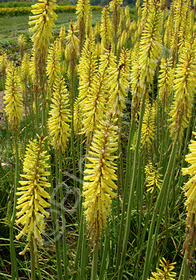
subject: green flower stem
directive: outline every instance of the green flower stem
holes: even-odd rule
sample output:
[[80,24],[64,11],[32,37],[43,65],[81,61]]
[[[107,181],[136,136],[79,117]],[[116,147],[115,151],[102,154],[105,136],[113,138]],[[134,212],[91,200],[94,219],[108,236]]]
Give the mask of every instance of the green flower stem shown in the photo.
[[37,253],[36,261],[37,267],[37,275],[39,279],[40,280],[42,280],[41,272],[39,262],[39,258]]
[[[54,236],[55,240],[56,238],[55,243],[55,248],[56,254],[57,266],[58,280],[62,280],[62,274],[61,259],[61,244],[59,239],[58,228],[59,225],[56,226],[55,224],[54,231],[55,229],[56,233]],[[54,220],[54,224],[55,223],[57,224],[57,220],[56,223]]]
[[68,264],[67,253],[66,234],[66,222],[65,218],[64,203],[63,187],[62,184],[62,154],[59,154],[59,181],[60,191],[61,209],[62,224],[63,238],[63,256],[64,270],[65,276],[64,274],[64,279],[67,280],[68,278],[68,273],[67,268]]
[[183,280],[189,280],[190,278],[190,266],[186,263],[185,262],[184,269],[184,276]]
[[35,253],[34,242],[34,238],[32,234],[30,242],[30,248],[31,264],[31,280],[36,280],[35,265],[36,262],[35,261],[36,256]]
[[25,78],[24,82],[25,86],[25,95],[24,93],[25,97],[25,103],[24,101],[25,112],[25,140],[26,142],[28,138],[27,135],[27,126],[28,120],[27,122],[28,116],[27,112],[28,112],[27,106],[28,108],[27,103],[28,98],[27,95],[27,85],[26,87],[27,83],[27,81]]
[[[137,169],[139,154],[139,150],[141,139],[141,131],[143,119],[143,117],[145,109],[145,104],[146,92],[145,92],[142,99],[140,113],[140,117],[138,131],[136,143],[136,146],[134,152],[133,168],[131,178],[131,182],[129,196],[128,200],[127,215],[124,236],[122,240],[123,240],[123,244],[120,262],[120,265],[118,273],[118,278],[116,279],[120,280],[122,279],[123,269],[124,264],[126,255],[128,240],[130,229],[131,218],[131,214],[133,206],[134,199],[133,198],[134,191],[137,174]],[[125,196],[124,199],[125,201]]]
[[99,279],[104,279],[104,277],[106,270],[106,266],[108,253],[109,237],[108,235],[109,229],[107,225],[105,235],[105,239],[103,248],[103,252],[101,260],[101,265],[100,270]]
[[138,279],[139,266],[140,260],[142,256],[143,251],[146,245],[145,244],[145,238],[149,224],[150,216],[150,211],[151,213],[153,199],[151,195],[150,197],[149,191],[146,198],[147,204],[147,216],[145,220],[145,225],[144,223],[143,228],[140,240],[140,251],[139,249],[136,261],[135,270],[137,274],[135,278],[133,279]]
[[81,262],[80,277],[79,279],[85,279],[86,266],[88,254],[87,254],[86,233],[86,224],[84,221],[83,230],[83,238],[82,243],[81,258]]
[[47,134],[46,127],[47,113],[46,98],[46,94],[44,90],[44,86],[43,85],[42,94],[42,132],[45,137]]
[[43,59],[40,66],[39,77],[39,85],[41,101],[42,108],[41,106],[42,112],[42,130],[43,136],[46,136],[47,134],[46,125],[48,113],[46,101],[46,93],[45,89],[46,81],[46,71],[45,66],[46,68],[46,61],[44,57]]
[[[136,198],[137,205],[138,219],[138,228],[137,233],[138,231],[137,238],[137,245],[138,251],[143,245],[143,243],[141,243],[143,230],[142,225],[143,203],[144,184],[144,166],[146,158],[146,151],[144,151],[144,153],[140,158],[138,169],[138,173],[141,174],[137,179]],[[138,270],[137,273],[139,272]]]
[[[119,162],[118,166],[119,166],[118,170],[120,178],[119,183],[121,183],[117,185],[122,187],[122,189],[123,193],[124,191],[124,178],[123,169],[124,171],[123,164],[123,158],[122,145],[122,141],[120,133],[119,132],[118,139],[118,148],[119,156],[118,160]],[[122,128],[121,121],[119,121],[119,126],[120,132]]]
[[[86,235],[86,225],[84,220],[83,211],[83,207],[82,209],[80,221],[79,237],[78,241],[76,254],[74,271],[78,273],[73,275],[73,280],[84,279],[85,279],[86,266],[87,254]],[[80,258],[80,265],[78,270],[78,268],[79,256]]]
[[73,167],[74,182],[74,186],[75,190],[77,188],[76,171],[76,157],[75,153],[74,138],[74,110],[75,92],[74,80],[75,76],[75,65],[73,62],[69,62],[71,63],[70,66],[70,98],[71,116],[72,116],[71,123],[71,151]]
[[[85,246],[86,240],[84,232],[86,227],[85,228],[85,224],[83,212],[82,198],[81,196],[81,201],[79,207],[78,215],[80,223],[79,224],[79,238],[78,240],[76,253],[74,269],[75,272],[78,271],[78,264],[79,258],[81,255],[82,257],[85,250]],[[80,172],[80,192],[82,195],[82,189],[83,171],[82,166],[79,168],[81,169]],[[80,148],[80,158],[84,157],[83,156],[82,138],[81,137]],[[81,266],[80,265],[81,269],[79,273],[83,274],[83,267]],[[76,275],[74,275],[73,278],[73,280],[77,279],[76,278]],[[83,264],[82,258],[81,261]]]
[[57,191],[56,192],[56,198],[54,210],[54,217],[53,222],[55,235],[54,233],[55,243],[56,254],[57,264],[58,280],[62,280],[63,279],[62,274],[61,257],[61,245],[60,234],[60,230],[58,214],[59,209],[57,207],[59,204],[59,193],[57,188],[59,185],[59,175],[58,156],[56,152],[55,157],[55,169],[56,187]]
[[13,202],[13,213],[11,218],[10,229],[10,249],[11,267],[11,272],[12,278],[13,280],[18,279],[18,270],[17,265],[16,254],[14,244],[14,228],[16,213],[16,202],[17,200],[16,193],[18,185],[19,177],[19,166],[18,147],[18,136],[16,131],[15,134],[15,138],[14,136],[15,146],[15,174],[14,183]]
[[[36,134],[35,131],[36,130],[35,117],[33,106],[34,101],[33,98],[33,89],[32,85],[31,85],[28,91],[30,98],[29,105],[28,103],[29,107],[29,112],[30,118],[32,122],[33,134],[34,135]],[[35,107],[36,109],[36,105],[35,103]]]
[[187,258],[188,254],[188,253],[187,249],[186,249],[182,264],[179,277],[178,280],[189,280],[190,270],[190,264],[189,266]]
[[127,203],[126,196],[127,198],[128,187],[131,176],[131,163],[132,151],[130,150],[133,139],[135,128],[135,118],[133,113],[131,119],[131,124],[129,133],[129,137],[127,149],[126,171],[126,173],[124,186],[124,190],[123,197],[124,197],[123,202],[122,212],[121,217],[119,234],[117,250],[117,256],[116,265],[117,269],[118,269],[120,262],[120,258],[121,250],[123,239],[123,230],[124,224],[125,212]]
[[61,244],[59,238],[59,222],[58,222],[56,213],[55,213],[57,210],[56,206],[52,206],[52,217],[54,233],[55,245],[56,256],[57,264],[57,268],[58,278],[59,280],[62,279],[62,275],[61,260]]
[[[86,239],[86,225],[83,213],[82,196],[81,199],[79,210],[80,209],[79,214],[80,212],[79,221],[80,221],[79,226],[79,237],[77,247],[75,262],[75,269],[73,270],[78,271],[78,274],[76,279],[76,275],[74,275],[73,280],[78,279],[84,279],[86,263],[87,255],[86,250],[87,252]],[[82,168],[81,167],[80,174],[80,179],[82,180],[83,178]],[[80,155],[82,159],[83,153],[82,155],[83,150],[81,146]],[[82,194],[82,182],[80,184],[80,190]],[[78,269],[79,257],[80,259],[80,266],[79,271]]]
[[[183,166],[184,168],[185,157],[187,153],[188,142],[189,142],[192,136],[192,131],[195,127],[195,123],[196,119],[192,120],[195,115],[195,108],[192,109],[191,117],[189,120],[189,124],[187,129],[186,131],[186,135],[185,140],[183,144],[184,148],[183,149],[182,144],[179,149],[178,156],[180,158],[182,158],[181,163],[179,166],[179,170],[181,170]],[[172,199],[171,210],[174,210],[175,208],[176,200],[178,196],[182,191],[180,187],[176,189],[174,185],[173,187],[172,194]],[[178,183],[175,185],[179,186],[182,186],[183,178],[182,173],[179,177]]]
[[[173,177],[175,164],[177,146],[177,142],[176,140],[173,144],[172,150],[167,168],[164,178],[161,190],[160,191],[157,199],[156,202],[151,223],[150,228],[148,239],[147,246],[145,261],[143,273],[142,280],[146,280],[150,271],[153,259],[155,252],[155,246],[161,221],[167,204],[168,196],[171,183]],[[155,225],[156,223],[156,227],[155,229]]]
[[39,108],[38,95],[38,91],[35,90],[35,102],[36,116],[36,130],[38,134],[39,131]]
[[[79,195],[81,196],[83,188],[83,161],[81,161],[83,158],[83,144],[84,138],[82,134],[79,138],[78,142],[79,142],[78,152],[79,154],[78,158],[80,159],[79,166],[80,177],[80,181],[79,185],[80,193]],[[79,217],[81,217],[82,207],[82,203],[79,203],[78,209],[79,207],[78,216]],[[82,200],[81,197],[80,199]]]
[[[80,226],[79,231],[79,237],[77,247],[75,260],[74,271],[76,272],[78,269],[78,263],[79,257],[81,253],[82,244],[83,238],[83,232],[84,222],[84,218],[81,212]],[[77,279],[76,278],[76,275],[74,275],[73,278],[73,280]]]
[[93,256],[93,260],[91,274],[91,280],[96,280],[97,278],[97,271],[98,255],[98,242],[96,242],[94,246]]
[[[73,169],[73,178],[74,190],[78,189],[77,188],[77,181],[76,166],[76,157],[75,153],[74,138],[74,116],[73,107],[71,113],[72,114],[71,127],[71,153],[72,157]],[[76,197],[77,195],[77,190],[75,193]]]
[[2,88],[4,94],[5,88],[5,72],[4,70],[1,74],[2,80]]
[[196,105],[194,101],[192,109],[191,118],[189,120],[189,124],[186,132],[186,136],[184,144],[184,148],[182,154],[185,157],[186,154],[188,141],[189,141],[191,137],[191,140],[193,135],[192,133],[193,129],[195,129],[196,122],[196,118],[194,117],[196,114]]

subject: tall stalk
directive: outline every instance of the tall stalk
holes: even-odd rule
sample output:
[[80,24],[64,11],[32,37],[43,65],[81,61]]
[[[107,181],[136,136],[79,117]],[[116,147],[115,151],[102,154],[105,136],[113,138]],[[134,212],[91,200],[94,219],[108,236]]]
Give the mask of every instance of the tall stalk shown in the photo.
[[109,237],[108,232],[109,234],[109,230],[108,225],[105,232],[105,237],[103,249],[103,255],[102,253],[101,263],[100,270],[99,279],[104,279],[104,275],[106,271],[106,266],[108,253]]
[[58,189],[59,183],[59,168],[58,163],[59,159],[57,153],[55,155],[55,170],[56,188],[56,200],[54,200],[54,206],[53,225],[55,233],[54,238],[55,238],[55,242],[56,256],[57,264],[58,280],[63,280],[62,275],[61,256],[61,247],[60,232],[60,228],[58,215],[59,195]]
[[93,260],[91,274],[91,280],[96,280],[97,278],[97,271],[98,255],[98,242],[96,242],[94,246],[93,256]]
[[36,260],[35,252],[35,248],[34,241],[35,243],[34,238],[32,234],[30,242],[30,248],[31,264],[31,280],[36,280],[35,266]]
[[[118,178],[120,177],[120,179],[118,179],[119,182],[118,186],[121,186],[123,193],[124,191],[124,178],[123,169],[124,171],[123,166],[123,157],[122,144],[122,140],[121,135],[119,132],[118,139],[118,150],[119,156],[118,161],[119,165],[118,163],[119,168],[118,166],[118,171],[119,175]],[[119,123],[119,128],[121,132],[122,129],[122,122],[120,118]]]
[[185,253],[182,264],[180,272],[179,279],[177,280],[189,280],[190,270],[190,266],[188,262],[187,255],[188,257],[188,250],[186,250]]
[[[75,261],[74,268],[75,273],[78,269],[78,264],[80,255],[82,255],[81,253],[83,244],[83,240],[84,234],[83,235],[84,225],[84,218],[82,212],[81,213],[80,218],[79,235],[77,246]],[[76,276],[76,272],[73,277],[73,280],[77,279]],[[80,273],[79,271],[78,273]]]
[[145,109],[145,105],[146,91],[143,95],[140,111],[140,117],[138,131],[137,137],[135,150],[134,153],[133,167],[132,172],[130,189],[128,201],[127,214],[125,229],[123,241],[121,240],[123,243],[122,251],[120,261],[120,265],[118,273],[118,280],[122,279],[123,269],[124,264],[126,255],[128,240],[130,229],[131,218],[131,214],[133,206],[133,196],[137,173],[137,169],[139,154],[139,150],[141,139],[141,132],[143,117]]
[[174,172],[176,155],[177,145],[177,137],[175,141],[173,144],[172,150],[167,168],[164,178],[163,182],[162,187],[157,198],[154,210],[149,233],[147,245],[144,268],[143,273],[142,280],[146,280],[148,276],[152,263],[155,251],[155,246],[161,221],[164,214],[168,199],[169,190],[170,188]]
[[18,279],[18,270],[17,265],[16,254],[14,244],[14,228],[16,213],[16,200],[17,202],[16,193],[18,185],[19,173],[19,166],[18,147],[18,136],[16,131],[14,136],[15,156],[15,175],[14,182],[13,201],[13,213],[11,218],[10,229],[10,248],[11,266],[11,271],[12,279]]
[[68,264],[67,253],[66,234],[66,222],[65,218],[64,203],[63,187],[62,182],[62,154],[59,154],[59,181],[60,191],[61,209],[62,226],[63,236],[63,254],[64,272],[64,279],[67,280],[68,278],[68,273],[67,268]]
[[77,186],[76,173],[76,159],[74,143],[74,110],[75,92],[75,88],[74,84],[75,76],[75,62],[71,60],[70,65],[71,72],[70,75],[70,98],[71,116],[72,116],[71,121],[71,152],[72,156],[73,170],[73,174],[75,178],[74,179],[74,188],[78,187]]
[[125,181],[124,185],[123,194],[124,199],[123,200],[123,205],[120,223],[119,235],[118,239],[117,252],[117,256],[116,265],[117,269],[118,269],[120,262],[120,257],[122,244],[123,236],[123,231],[125,215],[125,211],[127,203],[127,201],[126,197],[127,197],[129,181],[131,177],[131,161],[132,151],[130,150],[133,139],[135,128],[136,123],[135,122],[134,114],[132,114],[129,135],[128,143],[127,147],[127,151],[126,170]]

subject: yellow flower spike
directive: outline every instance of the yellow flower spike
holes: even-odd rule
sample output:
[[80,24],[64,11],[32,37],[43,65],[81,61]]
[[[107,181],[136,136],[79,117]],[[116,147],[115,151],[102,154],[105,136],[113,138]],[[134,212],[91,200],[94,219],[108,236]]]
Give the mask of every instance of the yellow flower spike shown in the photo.
[[82,108],[83,112],[83,131],[89,139],[91,142],[91,138],[100,121],[103,120],[106,108],[105,107],[106,98],[108,98],[107,94],[105,93],[109,91],[109,84],[110,71],[109,71],[111,67],[114,68],[116,67],[116,58],[111,50],[110,50],[100,57],[100,62],[99,71],[95,76],[93,80],[92,86],[84,107]]
[[66,34],[65,28],[65,25],[62,25],[60,31],[59,35],[61,46],[61,51],[63,48]]
[[112,24],[109,15],[109,10],[108,6],[105,6],[102,11],[101,20],[100,32],[101,38],[101,42],[102,52],[104,52],[104,49],[107,49],[111,46],[109,45],[113,45],[112,32]]
[[97,42],[96,45],[95,49],[96,47],[96,54],[97,60],[98,60],[102,52],[101,47],[101,43],[99,42]]
[[33,81],[37,88],[36,91],[41,91],[42,95],[42,99],[43,104],[45,103],[43,85],[46,79],[45,70],[46,59],[48,48],[50,41],[51,36],[52,38],[52,28],[55,26],[54,21],[57,17],[54,11],[55,7],[56,7],[55,0],[40,0],[34,5],[32,5],[32,9],[31,11],[33,15],[29,17],[29,25],[34,25],[29,30],[33,33],[32,37],[33,45],[33,52],[31,70]]
[[80,50],[80,52],[81,52],[84,39],[85,33],[87,28],[86,23],[87,23],[89,14],[91,14],[90,3],[90,1],[88,0],[78,0],[77,4],[76,5],[77,23],[77,24],[79,31]]
[[78,70],[79,76],[80,76],[79,81],[79,92],[78,101],[80,104],[81,110],[84,106],[85,108],[85,103],[88,99],[88,97],[92,88],[93,82],[95,79],[96,74],[98,70],[97,68],[98,68],[97,64],[98,64],[95,51],[95,43],[93,39],[87,38],[84,44],[84,45],[80,59]]
[[129,81],[130,65],[130,51],[124,48],[123,48],[120,55],[119,64],[118,69],[114,68],[110,68],[110,83],[109,105],[111,107],[111,111],[113,114],[117,114],[118,116],[122,116],[123,112],[123,110],[125,107],[125,99],[129,85]]
[[16,195],[19,196],[17,200],[17,205],[16,224],[22,224],[23,228],[16,238],[16,239],[20,239],[22,236],[27,234],[27,239],[28,243],[25,249],[22,253],[23,255],[27,249],[31,240],[31,236],[34,236],[37,240],[39,244],[42,244],[42,239],[41,235],[44,230],[44,217],[48,217],[49,213],[45,211],[43,207],[48,207],[51,205],[45,201],[45,198],[49,199],[50,197],[48,193],[43,189],[51,186],[47,179],[51,172],[45,171],[49,168],[48,159],[49,161],[49,156],[46,151],[44,151],[45,140],[39,136],[39,138],[31,141],[29,143],[26,150],[23,167],[23,173],[25,173],[20,176],[26,180],[19,182],[21,186],[17,188],[17,192]]
[[129,30],[131,23],[131,21],[129,11],[129,6],[126,6],[125,9],[126,25],[126,30],[128,33],[129,36],[129,32],[130,28]]
[[96,43],[99,42],[100,42],[100,29],[99,22],[97,22],[94,28],[94,34]]
[[185,129],[188,125],[188,123],[191,111],[193,99],[195,88],[196,62],[195,57],[195,47],[196,41],[192,42],[187,42],[182,50],[180,54],[179,61],[177,65],[175,73],[174,88],[175,94],[174,99],[170,113],[171,118],[170,119],[171,125],[170,123],[171,135],[174,140],[177,132],[179,135],[179,140],[181,140]]
[[67,45],[67,52],[69,56],[72,52],[74,52],[76,57],[80,56],[79,55],[79,39],[77,37],[78,30],[75,27],[73,21],[71,21],[68,31],[68,33],[66,37]]
[[7,56],[6,52],[3,52],[0,56],[0,71],[2,78],[2,86],[4,91],[4,84],[5,80],[4,82],[6,72],[7,62]]
[[30,28],[30,32],[33,32],[32,40],[34,43],[34,49],[37,53],[40,51],[45,53],[44,57],[45,56],[46,56],[47,49],[49,44],[49,40],[52,36],[52,27],[54,27],[54,21],[57,17],[55,11],[54,13],[55,6],[56,8],[55,0],[39,0],[39,2],[34,5],[32,5],[32,9],[31,11],[33,15],[29,17],[30,22],[29,23],[30,25],[34,25],[34,26]]
[[[189,164],[190,165],[186,168],[182,168],[183,175],[188,175],[190,176],[189,180],[184,186],[184,191],[186,196],[185,207],[186,205],[187,215],[187,228],[191,228],[192,224],[196,225],[196,160],[195,162],[196,154],[196,141],[192,139],[189,145],[189,149],[190,153],[186,156],[186,160]],[[193,135],[196,136],[196,132],[193,132]]]
[[58,39],[50,46],[48,54],[47,63],[46,69],[50,84],[52,94],[53,93],[53,89],[55,81],[56,81],[57,77],[59,77],[61,72],[61,45],[59,39]]
[[131,50],[124,48],[122,48],[120,55],[119,62],[119,66],[123,64],[123,72],[125,72],[125,73],[130,75],[131,61]]
[[170,13],[166,22],[165,23],[165,27],[164,25],[165,30],[164,39],[164,45],[166,49],[165,50],[167,53],[170,52],[172,37],[173,21],[173,15],[174,14]]
[[160,71],[158,79],[159,80],[158,84],[159,90],[158,96],[159,100],[162,104],[163,108],[164,108],[166,112],[168,108],[171,103],[172,99],[173,86],[174,74],[174,70],[172,67],[171,59],[168,59],[162,58],[160,67]]
[[106,227],[107,219],[110,213],[112,198],[116,197],[115,191],[117,187],[114,181],[118,180],[114,170],[118,169],[114,160],[118,157],[113,155],[113,154],[118,148],[117,138],[118,140],[117,131],[117,127],[113,124],[111,119],[104,123],[100,123],[96,131],[91,145],[89,154],[88,161],[85,166],[85,170],[83,190],[84,202],[83,204],[85,209],[84,214],[85,215],[88,228],[92,243],[93,242],[97,242],[104,228]]
[[177,262],[171,263],[168,261],[167,262],[163,256],[162,260],[160,260],[159,268],[156,269],[157,272],[152,272],[152,277],[151,277],[147,280],[175,280],[176,278],[176,273],[174,272],[173,271],[175,267],[174,266],[176,263]]
[[148,152],[150,148],[151,148],[152,144],[153,139],[154,141],[155,129],[155,109],[153,108],[152,107],[148,99],[147,99],[146,103],[144,116],[143,119],[141,135],[141,140],[142,148],[146,149]]
[[124,22],[125,18],[124,11],[123,9],[120,9],[120,14],[119,19],[118,30],[117,35],[118,33],[118,39],[119,37],[122,33],[124,28]]
[[141,22],[139,25],[140,29],[138,32],[138,40],[136,43],[132,52],[132,59],[131,82],[132,93],[133,95],[132,102],[133,114],[136,115],[139,110],[141,98],[144,92],[150,87],[153,82],[155,72],[157,65],[162,49],[161,31],[162,21],[162,11],[160,10],[159,3],[152,0],[150,1],[143,1],[143,10]]
[[141,6],[138,6],[137,10],[138,16],[138,20],[137,24],[138,28],[138,38],[140,39],[142,33],[146,25],[147,20],[148,16],[148,14],[151,10],[154,5],[153,0],[152,1],[147,0],[143,0],[142,9]]
[[139,105],[141,98],[143,90],[143,89],[140,83],[140,78],[141,74],[139,62],[139,42],[136,42],[136,43],[133,49],[131,57],[131,62],[132,66],[131,71],[131,75],[130,73],[131,78],[130,80],[132,92],[132,109],[133,107],[136,113],[139,109]]
[[125,30],[123,30],[120,37],[118,41],[117,48],[118,52],[124,47],[128,39],[129,35],[127,31]]
[[120,7],[123,3],[123,1],[121,0],[112,0],[111,2],[110,0],[109,7],[112,12],[113,12],[119,9]]
[[150,7],[147,18],[146,24],[141,36],[140,46],[139,57],[139,62],[141,74],[141,82],[143,83],[148,82],[146,83],[152,84],[154,75],[156,69],[157,63],[161,53],[162,49],[161,31],[162,17],[162,12],[159,7],[158,3],[153,2],[155,3]]
[[80,105],[81,105],[78,98],[76,98],[74,105],[74,131],[76,134],[80,134],[82,129],[82,110]]
[[2,74],[2,75],[6,73],[5,72],[7,65],[7,56],[6,52],[3,52],[1,56],[0,54],[0,70]]
[[103,78],[104,77],[109,77],[110,75],[109,71],[110,72],[109,68],[115,68],[117,66],[116,63],[117,58],[116,57],[114,54],[114,53],[111,47],[110,46],[108,50],[105,49],[104,52],[105,53],[100,56],[100,58],[99,71]]
[[31,78],[32,83],[35,85],[36,81],[36,74],[35,59],[35,52],[32,48],[32,54],[30,60],[30,67],[29,71]]
[[146,186],[148,191],[151,193],[153,193],[155,188],[159,188],[160,190],[163,180],[161,179],[162,175],[158,172],[162,169],[161,168],[157,168],[153,166],[151,160],[145,167],[146,180],[147,184]]
[[118,39],[118,29],[120,20],[120,16],[121,6],[123,3],[123,1],[121,0],[112,0],[111,2],[110,0],[109,6],[110,10],[112,13],[112,29],[114,37],[114,41],[117,41]]
[[[22,87],[23,96],[26,96],[27,97],[25,93],[26,91],[25,89],[29,86],[30,78],[31,78],[30,75],[30,70],[29,72],[30,66],[30,58],[29,54],[25,53],[23,57],[20,69],[21,89]],[[25,107],[25,112],[26,110],[26,109]],[[26,106],[26,104],[24,105]]]
[[91,37],[92,33],[93,35],[92,22],[92,8],[90,5],[89,10],[89,12],[87,16],[86,25],[86,36],[87,38]]
[[22,58],[23,58],[24,47],[25,45],[24,35],[23,34],[19,36],[18,40],[18,44],[20,48],[21,59]]
[[65,85],[65,82],[62,76],[61,78],[57,79],[55,84],[54,87],[54,91],[52,101],[51,109],[49,113],[50,116],[48,120],[48,126],[49,134],[51,138],[51,143],[56,150],[60,152],[64,153],[67,143],[70,132],[70,127],[69,123],[71,118],[71,115],[68,103],[69,98],[68,97],[68,91]]
[[25,81],[29,80],[30,72],[29,74],[30,64],[30,59],[29,54],[25,53],[22,61],[21,68],[23,81]]
[[[189,9],[185,0],[174,0],[172,4],[171,8],[173,15],[174,22],[173,25],[174,25],[173,29],[174,29],[172,38],[171,45],[172,58],[173,66],[175,66],[178,54],[178,50],[180,46],[183,47],[186,45],[186,41],[187,41],[190,34],[190,32],[187,32],[189,27],[186,25],[190,25],[190,22],[186,22],[189,21],[189,16],[188,18],[186,14]],[[180,54],[182,51],[181,49]]]
[[187,1],[182,4],[182,16],[180,19],[180,23],[178,35],[179,37],[179,45],[178,43],[179,48],[179,52],[181,52],[181,48],[185,45],[187,40],[191,37],[193,28],[193,23],[191,19],[192,14],[191,13],[191,2],[189,1]]
[[74,73],[77,61],[79,54],[79,40],[76,35],[77,34],[77,30],[76,30],[72,21],[71,22],[69,28],[68,33],[66,37],[67,45],[66,44],[65,55],[66,61],[69,62],[69,69],[68,74],[70,78],[73,78]]
[[9,121],[13,130],[16,131],[19,129],[20,123],[21,118],[22,120],[23,104],[23,100],[21,90],[20,82],[20,78],[18,73],[18,69],[12,64],[10,63],[7,68],[7,74],[5,86],[4,99],[5,111]]
[[138,10],[140,6],[140,0],[136,0],[136,9]]

